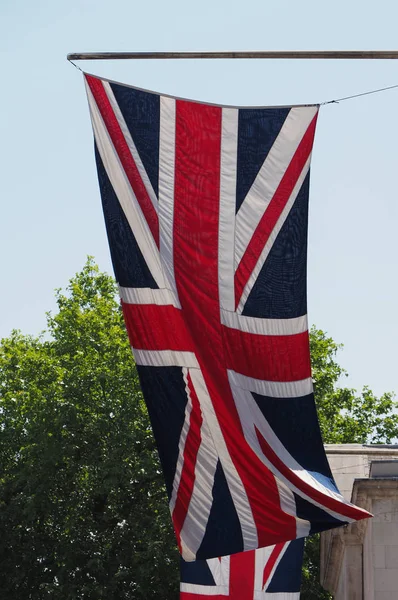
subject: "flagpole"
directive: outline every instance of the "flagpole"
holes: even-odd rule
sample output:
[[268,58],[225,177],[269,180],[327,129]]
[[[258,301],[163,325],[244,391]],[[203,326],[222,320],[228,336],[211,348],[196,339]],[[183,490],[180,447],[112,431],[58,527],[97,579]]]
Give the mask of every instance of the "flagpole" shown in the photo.
[[176,52],[95,52],[71,53],[67,55],[67,60],[71,61],[84,60],[121,60],[152,59],[156,60],[161,59],[291,59],[313,59],[354,60],[385,60],[398,59],[398,50],[377,50],[373,51],[369,50],[364,51],[360,50],[352,51],[343,51],[208,51]]

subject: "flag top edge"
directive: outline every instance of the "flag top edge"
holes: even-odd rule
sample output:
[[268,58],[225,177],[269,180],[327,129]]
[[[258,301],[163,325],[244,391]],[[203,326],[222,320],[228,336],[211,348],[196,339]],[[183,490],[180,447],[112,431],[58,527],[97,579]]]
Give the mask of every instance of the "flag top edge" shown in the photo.
[[167,98],[200,104],[208,106],[212,106],[220,108],[245,110],[246,109],[268,109],[291,108],[304,108],[315,107],[320,108],[321,104],[319,103],[292,104],[278,105],[233,105],[210,102],[172,95],[131,85],[115,80],[100,76],[84,71],[82,71],[84,77],[87,76],[121,86],[143,92],[148,93]]

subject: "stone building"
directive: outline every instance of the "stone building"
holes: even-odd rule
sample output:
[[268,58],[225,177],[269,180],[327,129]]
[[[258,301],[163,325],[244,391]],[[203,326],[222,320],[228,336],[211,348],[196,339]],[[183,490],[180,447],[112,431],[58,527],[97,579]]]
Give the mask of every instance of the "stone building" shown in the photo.
[[330,444],[325,446],[330,465],[337,484],[345,498],[369,511],[374,517],[345,527],[325,532],[321,536],[321,584],[334,595],[335,600],[398,600],[398,445],[368,445],[352,444],[334,445]]

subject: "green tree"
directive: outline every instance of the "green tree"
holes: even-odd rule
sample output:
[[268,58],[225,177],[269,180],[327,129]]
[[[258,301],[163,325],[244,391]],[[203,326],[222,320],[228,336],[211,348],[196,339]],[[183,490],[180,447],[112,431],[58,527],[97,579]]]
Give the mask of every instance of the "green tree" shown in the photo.
[[318,415],[324,443],[391,443],[398,435],[398,416],[396,412],[397,404],[392,393],[386,393],[379,397],[375,396],[371,390],[365,386],[360,393],[353,389],[338,385],[348,373],[336,362],[336,356],[342,345],[338,345],[322,331],[312,327],[310,334],[312,373],[313,377]]
[[2,599],[120,600],[157,598],[167,600],[178,597],[178,559],[159,464],[118,302],[113,278],[102,274],[90,259],[80,274],[71,280],[66,293],[57,292],[58,313],[54,316],[48,315],[48,328],[43,336],[36,338],[16,332],[0,343],[0,587]]
[[[155,448],[112,278],[101,272],[89,259],[82,271],[71,280],[65,292],[57,290],[58,313],[48,316],[46,331],[39,337],[28,336],[15,331],[0,343],[0,585],[2,600],[95,600],[105,598],[109,600],[172,600],[178,598],[178,555],[172,530],[163,481]],[[335,359],[339,348],[325,333],[314,328],[311,332],[311,347],[316,394],[321,428],[326,442],[388,442],[397,436],[398,425],[392,396],[388,393],[378,398],[366,387],[361,394],[337,385],[345,373]],[[319,586],[318,538],[314,536],[307,544],[302,600],[330,598]]]

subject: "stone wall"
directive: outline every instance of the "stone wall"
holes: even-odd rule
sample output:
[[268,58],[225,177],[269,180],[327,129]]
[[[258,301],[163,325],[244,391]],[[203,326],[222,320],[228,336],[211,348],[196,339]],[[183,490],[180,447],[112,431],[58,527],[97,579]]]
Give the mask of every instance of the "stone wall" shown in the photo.
[[372,554],[375,600],[398,600],[398,490],[393,490],[393,495],[388,498],[375,498],[373,501],[373,508],[374,516],[372,523],[373,550]]
[[[373,461],[388,460],[397,468],[398,454],[398,446],[365,446],[354,444],[345,445],[325,445],[329,462],[338,487],[346,499],[364,508],[373,514],[374,518],[326,532],[321,535],[321,584],[334,594],[335,600],[398,600],[398,477],[369,478],[370,467]],[[388,465],[382,463],[383,470]]]

